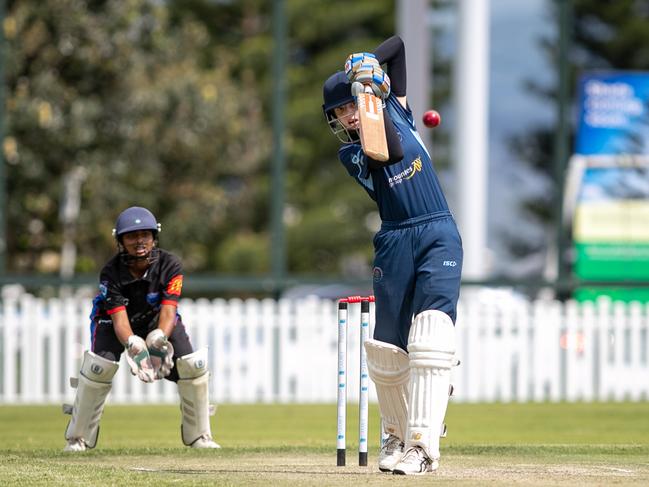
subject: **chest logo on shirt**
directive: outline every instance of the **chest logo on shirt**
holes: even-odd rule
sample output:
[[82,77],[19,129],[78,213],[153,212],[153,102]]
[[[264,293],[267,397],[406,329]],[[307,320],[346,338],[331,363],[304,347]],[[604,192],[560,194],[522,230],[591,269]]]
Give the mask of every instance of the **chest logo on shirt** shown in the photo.
[[170,280],[167,287],[166,293],[169,295],[175,295],[180,296],[182,288],[183,280],[183,275],[177,275]]
[[418,156],[411,164],[408,168],[397,174],[388,178],[388,182],[390,187],[392,187],[403,182],[404,180],[408,180],[413,178],[416,174],[422,171],[423,163],[422,165],[421,156]]
[[421,157],[419,156],[412,162],[411,167],[411,174],[404,179],[411,179],[416,173],[421,172],[422,168],[422,164]]

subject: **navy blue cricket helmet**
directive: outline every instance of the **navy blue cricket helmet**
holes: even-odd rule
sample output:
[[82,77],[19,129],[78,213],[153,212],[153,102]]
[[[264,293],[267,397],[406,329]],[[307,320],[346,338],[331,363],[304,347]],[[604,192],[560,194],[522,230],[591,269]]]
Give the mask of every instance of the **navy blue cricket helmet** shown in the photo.
[[338,71],[329,77],[324,84],[323,89],[323,110],[325,115],[332,110],[347,103],[354,101],[351,91],[351,84],[343,71]]
[[113,232],[115,237],[119,239],[123,234],[140,230],[149,230],[153,232],[154,237],[157,235],[161,228],[152,212],[145,208],[136,206],[125,209],[118,217]]
[[334,113],[334,109],[351,102],[355,102],[355,98],[352,94],[351,85],[344,71],[338,71],[329,77],[325,82],[323,86],[323,111],[328,124],[333,133],[337,136],[339,140],[345,143],[358,142],[358,134],[354,131],[347,130],[338,119]]

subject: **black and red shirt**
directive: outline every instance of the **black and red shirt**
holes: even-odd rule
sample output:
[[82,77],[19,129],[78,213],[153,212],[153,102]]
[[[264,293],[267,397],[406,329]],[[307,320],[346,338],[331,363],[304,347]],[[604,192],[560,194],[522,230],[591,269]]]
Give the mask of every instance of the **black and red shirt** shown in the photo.
[[129,271],[128,267],[119,254],[110,259],[100,273],[99,293],[93,301],[93,310],[90,318],[96,322],[106,319],[110,319],[110,315],[122,310],[126,311],[133,331],[148,329],[152,323],[156,325],[162,304],[177,306],[181,295],[183,280],[182,267],[178,258],[172,254],[162,249],[155,249],[158,256],[151,264],[142,278],[135,278]]

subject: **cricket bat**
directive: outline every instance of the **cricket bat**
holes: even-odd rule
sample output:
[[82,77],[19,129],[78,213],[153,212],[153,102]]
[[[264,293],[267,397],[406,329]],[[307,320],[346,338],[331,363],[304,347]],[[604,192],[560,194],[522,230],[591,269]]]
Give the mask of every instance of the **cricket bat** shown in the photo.
[[371,158],[378,161],[387,161],[389,157],[384,124],[383,106],[380,98],[374,95],[370,86],[366,86],[359,82],[354,82],[351,87],[352,94],[356,99],[357,106],[359,114],[360,136],[361,143],[364,153]]

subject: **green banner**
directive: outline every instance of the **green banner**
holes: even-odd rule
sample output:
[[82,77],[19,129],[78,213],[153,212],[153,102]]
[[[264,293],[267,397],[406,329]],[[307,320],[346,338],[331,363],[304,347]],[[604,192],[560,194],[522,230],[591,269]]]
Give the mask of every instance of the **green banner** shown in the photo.
[[576,290],[573,295],[574,299],[581,302],[586,301],[595,301],[604,295],[614,301],[621,301],[626,302],[637,301],[645,303],[649,301],[649,288],[590,288],[584,287]]
[[649,280],[649,244],[594,243],[576,243],[575,247],[576,253],[576,262],[575,269],[576,275],[583,279],[592,280]]

